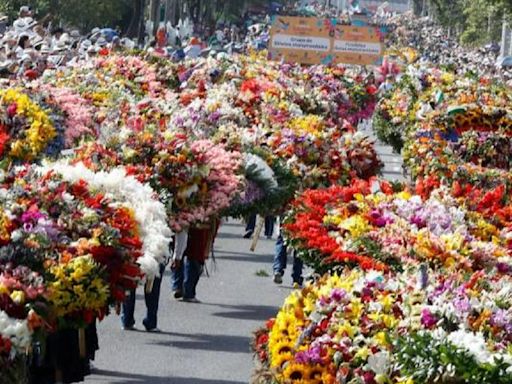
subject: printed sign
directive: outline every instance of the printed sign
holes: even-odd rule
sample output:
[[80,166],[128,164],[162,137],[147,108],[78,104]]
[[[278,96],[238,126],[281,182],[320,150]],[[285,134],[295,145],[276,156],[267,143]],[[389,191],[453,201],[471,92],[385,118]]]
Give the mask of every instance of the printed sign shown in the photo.
[[305,18],[297,17],[283,17],[277,16],[273,18],[269,48],[269,59],[274,60],[283,60],[287,62],[306,64],[325,64],[340,63],[370,65],[380,65],[384,54],[383,37],[378,28],[365,26],[361,27],[341,25],[334,19]]

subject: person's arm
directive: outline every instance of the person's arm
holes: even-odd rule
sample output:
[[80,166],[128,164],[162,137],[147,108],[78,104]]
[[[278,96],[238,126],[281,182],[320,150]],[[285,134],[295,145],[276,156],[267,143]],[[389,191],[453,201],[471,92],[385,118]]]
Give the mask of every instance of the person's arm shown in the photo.
[[175,235],[175,248],[173,258],[173,260],[182,260],[186,249],[187,248],[188,236],[188,230],[183,230]]

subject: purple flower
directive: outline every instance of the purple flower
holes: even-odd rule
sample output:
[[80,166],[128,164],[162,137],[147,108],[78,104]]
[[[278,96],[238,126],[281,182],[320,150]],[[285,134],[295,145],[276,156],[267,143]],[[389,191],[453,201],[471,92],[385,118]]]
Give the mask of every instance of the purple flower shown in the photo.
[[510,265],[503,263],[497,263],[496,267],[497,267],[498,272],[503,274],[507,274],[511,272],[512,272],[512,269]]
[[336,302],[341,302],[343,298],[344,298],[346,294],[345,290],[337,288],[335,289],[333,289],[331,293],[331,299]]
[[314,346],[307,350],[308,351],[298,352],[295,356],[296,363],[297,362],[303,364],[314,363],[314,364],[323,362],[322,361],[321,354],[321,348],[317,346]]
[[424,309],[422,310],[421,319],[421,324],[427,328],[429,329],[435,326],[438,320],[437,319],[428,309]]
[[470,302],[468,298],[459,298],[461,299],[457,299],[453,302],[454,306],[457,310],[458,311],[462,313],[466,313],[470,311],[471,310],[471,306]]
[[498,309],[492,316],[490,321],[492,325],[495,325],[501,327],[505,327],[509,322],[508,315],[507,311],[506,311],[502,309]]
[[412,224],[415,224],[418,228],[422,228],[426,225],[425,220],[423,220],[420,216],[416,215],[413,215],[410,220]]
[[37,223],[38,220],[42,218],[46,218],[46,216],[39,211],[34,210],[30,210],[22,214],[21,219],[22,222],[25,223],[31,222],[32,223]]

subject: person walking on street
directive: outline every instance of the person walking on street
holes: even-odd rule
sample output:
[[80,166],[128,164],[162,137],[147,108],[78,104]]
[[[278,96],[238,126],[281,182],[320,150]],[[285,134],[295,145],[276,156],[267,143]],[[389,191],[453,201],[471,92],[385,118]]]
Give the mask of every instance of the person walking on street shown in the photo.
[[[144,287],[145,294],[146,316],[142,322],[147,332],[160,332],[157,326],[157,316],[159,304],[161,281],[162,283],[163,274],[165,270],[165,264],[160,264],[160,276],[155,277],[153,281],[148,281]],[[134,316],[136,297],[136,289],[132,289],[122,305],[122,313],[121,318],[123,330],[135,330],[135,321]]]
[[[284,272],[287,265],[288,251],[287,247],[284,242],[282,232],[280,229],[279,234],[276,242],[274,259],[273,266],[273,279],[274,283],[278,284],[282,284],[283,280]],[[294,286],[298,287],[302,286],[304,280],[302,275],[303,273],[303,261],[296,255],[296,251],[293,251],[292,274],[292,278]]]
[[199,301],[196,297],[196,288],[204,269],[205,263],[212,249],[219,225],[218,220],[214,219],[209,223],[201,226],[192,227],[176,236],[176,249],[171,267],[172,273],[172,289],[174,293],[174,298],[181,299],[186,302],[198,303]]

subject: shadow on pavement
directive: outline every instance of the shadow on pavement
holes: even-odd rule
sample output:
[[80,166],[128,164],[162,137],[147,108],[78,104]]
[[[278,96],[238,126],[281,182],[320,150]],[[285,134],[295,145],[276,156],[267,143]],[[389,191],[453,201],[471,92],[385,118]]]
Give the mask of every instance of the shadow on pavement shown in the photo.
[[264,321],[271,317],[275,316],[277,312],[278,308],[271,306],[245,305],[222,305],[210,304],[215,305],[225,309],[233,309],[232,311],[220,312],[216,312],[212,314],[214,316],[224,318],[244,320],[260,321]]
[[273,260],[273,255],[263,255],[244,253],[225,252],[221,251],[216,251],[215,259],[218,260],[241,261],[244,262],[264,263],[272,265]]
[[177,340],[153,340],[151,344],[162,346],[167,346],[175,348],[197,350],[215,351],[237,353],[247,353],[250,349],[250,337],[235,336],[229,335],[192,334],[186,334],[172,333],[172,335],[188,339],[183,341]]
[[243,233],[237,234],[232,233],[222,232],[219,231],[216,238],[218,239],[222,238],[231,239],[239,239],[243,241],[248,241],[251,239],[244,239],[243,237]]
[[112,378],[114,384],[245,384],[240,381],[234,381],[210,379],[204,379],[189,377],[171,377],[167,378],[154,376],[133,374],[106,370],[95,370],[94,375]]

